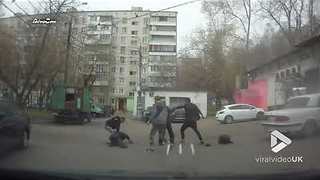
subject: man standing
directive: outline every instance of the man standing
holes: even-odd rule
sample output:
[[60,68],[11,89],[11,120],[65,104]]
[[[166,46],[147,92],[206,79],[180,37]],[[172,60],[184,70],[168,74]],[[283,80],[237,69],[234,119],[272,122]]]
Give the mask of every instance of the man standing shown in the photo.
[[166,126],[167,126],[168,110],[163,102],[161,102],[161,98],[157,96],[155,98],[155,103],[152,110],[150,119],[152,126],[149,137],[150,139],[150,146],[153,146],[154,144],[154,137],[157,132],[159,135],[159,145],[163,145],[164,143],[164,138]]
[[184,140],[185,136],[184,132],[188,127],[192,128],[197,135],[199,139],[201,144],[204,144],[204,142],[200,132],[199,131],[197,127],[197,122],[200,118],[200,115],[204,120],[204,117],[202,113],[199,109],[195,104],[191,103],[190,99],[187,99],[187,101],[185,105],[176,107],[175,109],[179,109],[183,108],[185,111],[185,121],[182,126],[180,130],[181,136],[181,142],[184,143]]

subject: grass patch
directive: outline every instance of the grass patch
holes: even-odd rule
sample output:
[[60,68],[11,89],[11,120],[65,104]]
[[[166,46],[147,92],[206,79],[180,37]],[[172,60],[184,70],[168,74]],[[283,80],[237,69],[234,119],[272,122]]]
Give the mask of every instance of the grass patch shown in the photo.
[[30,117],[32,119],[53,119],[53,115],[51,114],[52,113],[45,110],[33,109],[29,109],[27,112],[27,113]]

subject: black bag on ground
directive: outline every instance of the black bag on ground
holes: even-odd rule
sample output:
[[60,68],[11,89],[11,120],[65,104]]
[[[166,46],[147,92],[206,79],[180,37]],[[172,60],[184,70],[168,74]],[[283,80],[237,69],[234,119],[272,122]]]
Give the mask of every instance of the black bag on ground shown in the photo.
[[218,144],[227,144],[234,143],[231,141],[231,137],[228,135],[227,135],[223,134],[225,135],[220,135],[218,139]]

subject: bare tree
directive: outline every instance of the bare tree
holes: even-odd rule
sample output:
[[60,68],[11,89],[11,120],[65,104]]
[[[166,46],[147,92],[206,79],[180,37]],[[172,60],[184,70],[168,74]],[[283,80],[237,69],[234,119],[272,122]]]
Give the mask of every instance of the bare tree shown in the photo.
[[[11,34],[12,39],[5,39],[8,41],[1,41],[3,53],[0,62],[3,66],[0,66],[0,81],[10,88],[14,95],[16,103],[21,106],[25,105],[33,89],[35,89],[41,80],[49,73],[44,67],[48,67],[52,62],[46,62],[46,54],[49,48],[48,46],[49,38],[53,38],[56,29],[54,24],[48,24],[34,25],[28,24],[23,31],[24,34]],[[75,0],[49,0],[47,4],[49,11],[42,15],[54,20],[58,19],[65,10],[74,4]],[[18,41],[18,36],[24,36],[29,38],[29,46],[22,47],[26,54],[23,60],[18,52],[20,47],[15,45],[18,43],[7,43],[11,41],[14,42]],[[0,29],[6,30],[5,26]],[[8,31],[9,35],[12,32]],[[17,21],[21,19],[20,17]]]
[[264,1],[260,0],[259,3],[262,11],[263,17],[271,19],[278,27],[285,36],[289,42],[292,46],[296,44],[302,38],[303,34],[303,27],[308,23],[307,16],[308,11],[313,13],[313,3],[309,7],[309,11],[307,8],[308,5],[305,0],[270,0]]
[[[204,12],[208,15],[211,25],[216,26],[218,20],[219,22],[221,18],[223,22],[222,23],[223,25],[227,24],[231,24],[235,22],[239,24],[242,30],[243,30],[244,36],[243,40],[245,41],[245,45],[246,49],[249,49],[251,35],[252,27],[252,23],[253,15],[255,12],[253,8],[254,6],[252,1],[250,0],[242,0],[238,1],[234,0],[212,0],[208,1],[204,1],[203,6],[203,8]],[[241,37],[241,32],[240,35]]]

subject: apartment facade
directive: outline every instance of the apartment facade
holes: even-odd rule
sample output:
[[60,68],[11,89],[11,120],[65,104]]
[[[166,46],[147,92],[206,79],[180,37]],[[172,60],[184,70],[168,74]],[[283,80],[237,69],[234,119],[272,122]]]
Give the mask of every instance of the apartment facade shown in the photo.
[[142,87],[170,87],[175,85],[176,59],[177,54],[176,50],[177,46],[177,12],[160,12],[144,11],[139,7],[135,7],[130,10],[112,11],[87,11],[77,12],[75,23],[75,27],[79,31],[86,34],[84,53],[84,61],[88,63],[88,67],[93,64],[94,66],[94,72],[96,77],[93,86],[93,98],[96,103],[103,104],[112,104],[117,109],[133,111],[133,100],[134,92],[138,90]]

